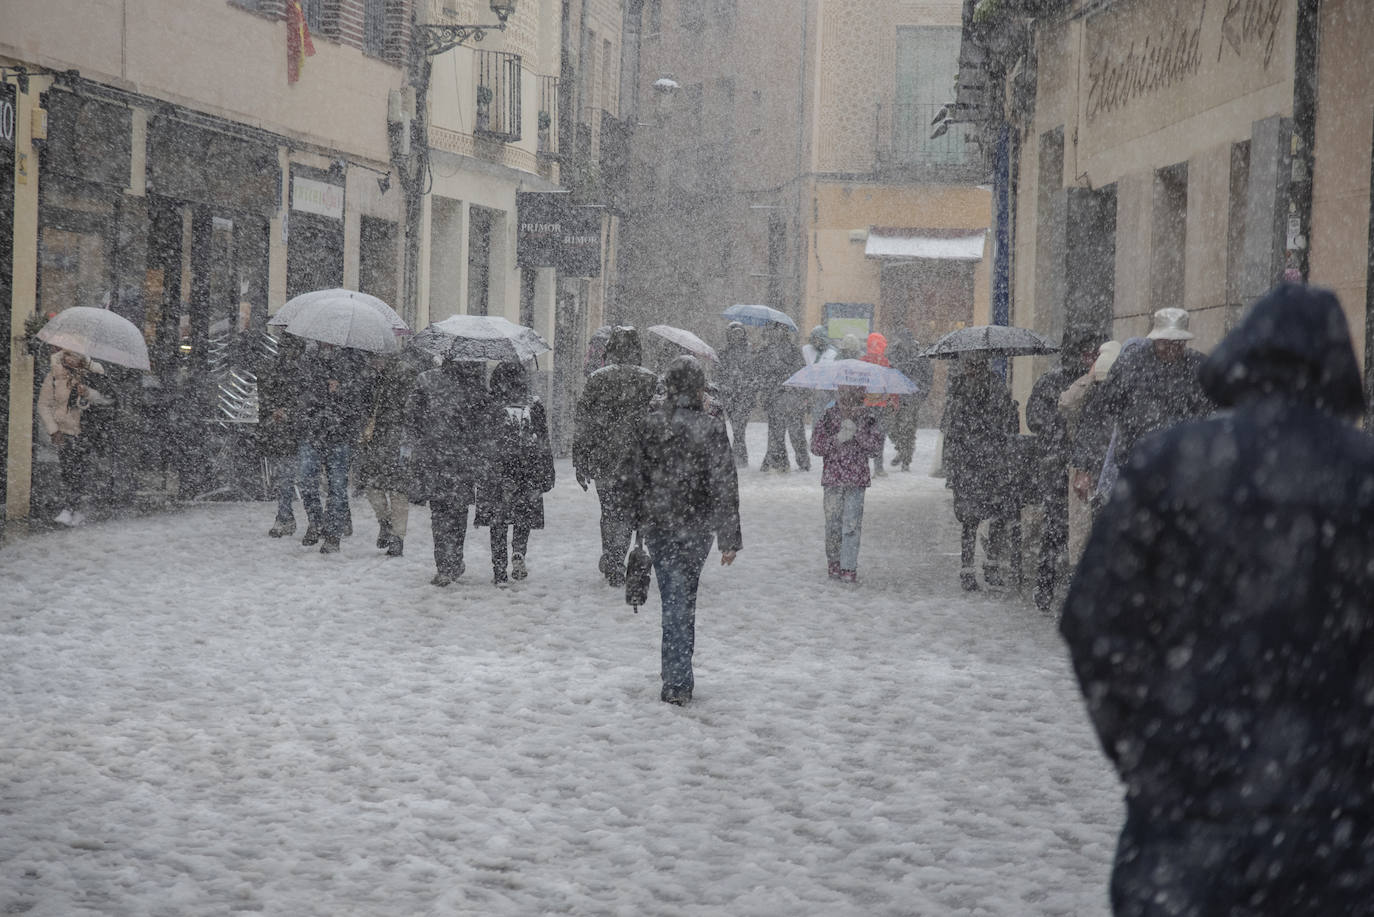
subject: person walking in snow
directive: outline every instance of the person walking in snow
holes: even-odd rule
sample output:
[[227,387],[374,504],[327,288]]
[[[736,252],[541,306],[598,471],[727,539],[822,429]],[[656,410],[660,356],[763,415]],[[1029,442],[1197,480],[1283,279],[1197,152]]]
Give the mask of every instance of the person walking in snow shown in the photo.
[[785,387],[783,382],[804,366],[801,350],[796,343],[793,330],[781,324],[770,324],[764,328],[762,341],[755,355],[755,368],[768,428],[767,450],[760,470],[786,472],[790,470],[786,442],[790,438],[798,471],[809,471],[810,462],[804,427],[805,408],[801,393]]
[[1039,549],[1034,601],[1040,611],[1049,611],[1068,561],[1068,485],[1069,445],[1067,424],[1059,408],[1060,397],[1078,379],[1088,372],[1097,356],[1103,337],[1095,332],[1065,333],[1062,343],[1060,364],[1041,375],[1033,385],[1027,401],[1026,421],[1033,438],[1034,465],[1029,503],[1039,505],[1043,511],[1042,535]]
[[527,371],[520,364],[506,361],[493,370],[489,386],[498,426],[490,433],[493,443],[491,474],[479,484],[474,526],[489,526],[494,583],[502,587],[509,579],[524,580],[528,574],[526,558],[531,530],[544,528],[543,494],[551,490],[555,483],[554,464],[545,409],[540,400],[530,394]]
[[[874,416],[882,435],[879,449],[871,456],[873,463],[873,474],[881,476],[886,474],[883,464],[883,445],[899,408],[900,399],[898,395],[887,393],[868,393],[864,399],[864,403]],[[892,366],[886,355],[887,347],[887,338],[880,333],[874,332],[867,337],[867,348],[862,361],[886,367]]]
[[625,582],[625,559],[630,546],[631,527],[626,484],[622,477],[627,459],[636,446],[636,434],[659,385],[658,376],[643,366],[639,334],[633,326],[618,326],[612,330],[605,349],[606,365],[590,374],[575,409],[572,457],[576,480],[584,491],[594,481],[600,506],[601,552],[597,567],[612,587],[622,587]]
[[933,384],[933,367],[930,359],[921,355],[923,348],[907,328],[901,328],[885,354],[894,368],[901,372],[918,387],[918,392],[900,396],[896,413],[892,420],[890,434],[896,453],[890,464],[909,472],[913,458],[921,411]]
[[1084,458],[1079,456],[1079,443],[1098,439],[1093,433],[1084,433],[1085,426],[1092,421],[1091,416],[1102,416],[1088,408],[1097,402],[1097,394],[1122,348],[1119,341],[1107,341],[1101,345],[1090,370],[1069,386],[1059,398],[1059,408],[1065,427],[1066,441],[1065,452],[1068,464],[1067,488],[1068,530],[1068,566],[1071,570],[1079,561],[1095,509],[1088,489],[1081,495],[1072,485],[1081,472],[1087,473],[1094,488],[1105,456]]
[[[305,352],[305,340],[294,335],[283,334],[277,345],[277,351],[270,364],[258,377],[258,397],[259,409],[257,429],[258,444],[276,490],[277,506],[273,525],[267,533],[270,537],[279,538],[293,534],[296,530],[294,503],[298,477],[302,425],[298,405],[301,361]],[[318,482],[311,482],[311,486],[318,488]]]
[[[320,553],[338,553],[342,536],[352,532],[348,488],[352,454],[363,427],[370,394],[371,376],[364,353],[358,350],[320,343],[313,352],[308,350],[302,361],[299,401],[301,435],[299,476],[302,500],[308,517],[308,527],[301,544],[309,546],[322,541]],[[322,473],[325,481],[326,501],[322,503],[318,488],[311,485]]]
[[721,564],[731,565],[742,545],[737,474],[724,421],[705,412],[706,377],[696,358],[684,356],[675,359],[664,375],[666,404],[643,420],[626,470],[633,526],[641,532],[657,578],[662,607],[661,700],[681,706],[691,701],[694,688],[693,656],[695,636],[695,610],[699,578],[714,540],[721,553]]
[[838,389],[835,402],[814,426],[811,450],[823,460],[822,478],[825,531],[825,549],[829,578],[852,584],[857,583],[857,567],[866,489],[870,483],[869,463],[872,457],[882,450],[883,440],[878,420],[864,405],[863,387],[843,386]]
[[975,354],[960,357],[949,388],[942,428],[944,432],[944,464],[949,485],[953,490],[954,513],[961,526],[961,558],[960,581],[965,591],[979,589],[975,567],[975,553],[979,529],[984,519],[988,521],[984,573],[988,585],[1004,585],[1002,567],[1007,551],[1007,521],[1014,511],[1015,498],[1008,492],[1012,475],[1009,459],[1010,438],[1019,432],[1018,411],[1005,381],[994,373],[985,355]]
[[429,502],[436,573],[430,583],[441,588],[449,585],[464,573],[464,546],[469,506],[475,502],[478,485],[490,478],[494,464],[490,436],[501,421],[484,383],[485,367],[481,362],[445,359],[439,368],[420,373],[406,406],[406,444],[411,449],[412,473],[409,497],[414,502]]
[[726,342],[719,355],[719,389],[722,402],[731,430],[733,452],[737,466],[748,466],[748,452],[746,444],[746,430],[757,401],[757,386],[746,328],[741,322],[731,322],[726,329]]
[[409,513],[408,489],[410,476],[405,445],[405,407],[421,371],[434,365],[428,355],[411,347],[382,359],[373,388],[369,414],[361,438],[357,475],[378,522],[377,548],[385,551],[388,556],[403,556]]
[[1210,419],[1189,421],[1135,443],[1110,501],[1102,508],[1067,597],[1060,627],[1101,746],[1125,785],[1125,822],[1119,841],[1109,890],[1116,917],[1171,915],[1274,915],[1312,917],[1369,913],[1374,890],[1374,733],[1369,701],[1374,683],[1374,439],[1353,425],[1366,408],[1361,375],[1340,302],[1328,291],[1284,283],[1261,299],[1201,365],[1199,385],[1228,412]]
[[104,369],[100,364],[72,351],[59,350],[52,355],[49,372],[41,385],[36,405],[37,413],[44,431],[57,449],[63,492],[64,505],[54,521],[60,525],[77,526],[85,521],[85,503],[91,476],[89,439],[83,435],[82,416],[89,406],[109,403],[109,399],[92,384],[94,377],[103,375]]
[[[808,343],[802,346],[803,363],[807,366],[822,363],[833,362],[837,357],[837,350],[831,343],[825,325],[817,325],[809,332]],[[814,426],[818,423],[833,399],[832,392],[824,390],[816,390],[812,394],[807,405],[811,413],[811,420],[814,434]]]

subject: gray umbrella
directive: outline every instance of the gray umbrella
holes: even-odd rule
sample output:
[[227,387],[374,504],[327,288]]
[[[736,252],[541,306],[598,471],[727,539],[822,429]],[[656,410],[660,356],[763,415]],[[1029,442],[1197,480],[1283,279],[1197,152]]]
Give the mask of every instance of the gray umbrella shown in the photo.
[[450,360],[486,360],[524,362],[551,349],[545,340],[531,328],[516,324],[498,316],[468,315],[456,315],[431,324],[413,338],[412,346]]
[[1006,357],[1048,354],[1058,352],[1058,347],[1039,334],[1028,329],[1003,325],[980,325],[955,330],[943,336],[921,355],[932,358],[954,358],[964,354],[980,354]]

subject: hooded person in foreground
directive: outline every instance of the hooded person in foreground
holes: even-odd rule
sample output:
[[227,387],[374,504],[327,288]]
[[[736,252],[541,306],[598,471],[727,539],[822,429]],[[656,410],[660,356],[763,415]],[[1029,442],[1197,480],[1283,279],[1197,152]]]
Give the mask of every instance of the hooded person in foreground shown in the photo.
[[1061,624],[1096,732],[1126,787],[1126,819],[1116,854],[1110,894],[1115,915],[1324,915],[1369,913],[1374,896],[1374,461],[1374,440],[1351,425],[1364,406],[1359,370],[1339,302],[1330,292],[1285,283],[1260,300],[1206,361],[1199,375],[1208,395],[1228,411],[1210,419],[1185,423],[1138,442],[1094,528],[1066,602]]

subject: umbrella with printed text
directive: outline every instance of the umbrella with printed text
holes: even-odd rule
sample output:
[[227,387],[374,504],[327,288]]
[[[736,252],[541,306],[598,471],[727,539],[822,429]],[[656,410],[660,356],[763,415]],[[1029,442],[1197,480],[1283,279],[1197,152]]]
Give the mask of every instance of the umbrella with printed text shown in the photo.
[[912,394],[922,391],[918,385],[898,370],[878,364],[856,359],[841,359],[810,364],[799,370],[783,382],[783,386],[817,390],[835,390],[841,387],[861,387],[867,392],[877,394]]

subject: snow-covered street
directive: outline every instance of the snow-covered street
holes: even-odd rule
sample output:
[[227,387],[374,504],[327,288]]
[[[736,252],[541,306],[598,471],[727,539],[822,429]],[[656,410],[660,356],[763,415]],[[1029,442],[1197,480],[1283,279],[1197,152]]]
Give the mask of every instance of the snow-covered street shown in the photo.
[[[818,474],[741,472],[744,550],[730,569],[710,558],[699,597],[695,701],[683,709],[658,701],[658,598],[636,614],[597,575],[596,498],[578,489],[566,460],[547,502],[548,527],[532,536],[529,580],[503,591],[492,587],[486,529],[468,532],[467,574],[450,588],[434,588],[428,510],[414,506],[403,558],[387,558],[372,546],[376,528],[365,500],[354,500],[356,533],[336,556],[264,536],[274,513],[270,503],[208,505],[29,536],[0,550],[0,912],[34,915],[212,915],[244,911],[292,917],[451,915],[1000,915],[1103,915],[1120,808],[1118,786],[1092,735],[1053,622],[1014,595],[959,591],[957,530],[942,480],[929,477],[935,432],[922,430],[913,473],[890,472],[869,490],[857,589],[826,581]],[[762,423],[751,455],[762,457]]]

